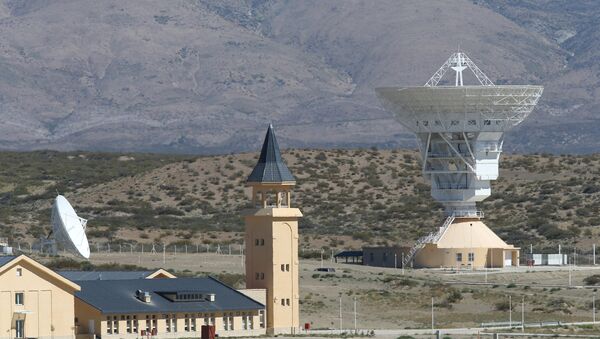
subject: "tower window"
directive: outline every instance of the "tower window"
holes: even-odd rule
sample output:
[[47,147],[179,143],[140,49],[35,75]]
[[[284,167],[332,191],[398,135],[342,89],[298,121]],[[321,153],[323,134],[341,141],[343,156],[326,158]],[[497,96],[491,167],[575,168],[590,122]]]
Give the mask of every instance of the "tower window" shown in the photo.
[[22,268],[17,268],[16,271],[16,276],[21,277],[22,275]]
[[24,293],[15,293],[15,304],[18,305],[24,305]]

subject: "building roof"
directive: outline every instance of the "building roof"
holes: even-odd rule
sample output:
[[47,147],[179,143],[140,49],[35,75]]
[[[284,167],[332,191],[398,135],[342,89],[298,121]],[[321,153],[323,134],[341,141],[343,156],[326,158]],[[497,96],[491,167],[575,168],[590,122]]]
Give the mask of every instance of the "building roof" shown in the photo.
[[24,267],[28,270],[32,271],[39,275],[43,275],[46,280],[50,281],[55,285],[60,287],[70,293],[80,290],[80,286],[77,284],[63,277],[57,273],[34,260],[24,255],[20,255],[18,256],[6,256],[0,257],[0,276],[2,274],[16,265]]
[[270,124],[266,134],[258,162],[248,178],[246,183],[295,183],[295,179],[283,160],[280,151],[273,128],[272,124]]
[[102,280],[121,280],[142,279],[146,279],[156,271],[76,271],[64,270],[62,271],[57,271],[57,273],[66,278],[72,281]]
[[[210,277],[198,278],[154,279],[108,280],[90,280],[78,282],[82,289],[74,296],[105,314],[144,313],[175,312],[206,312],[255,310],[265,309],[263,305],[243,294],[215,279]],[[215,294],[215,301],[187,301],[173,302],[162,295],[166,293],[187,292],[191,291],[204,294],[210,293]],[[138,290],[150,293],[151,301],[147,303],[140,300],[135,296]]]
[[333,256],[336,257],[359,257],[363,256],[363,251],[355,250],[347,250],[338,253]]
[[3,266],[11,261],[17,257],[15,256],[0,256],[0,267]]
[[497,248],[512,249],[515,247],[506,243],[488,227],[482,222],[478,220],[467,220],[463,221],[459,219],[452,223],[439,239],[437,243],[438,248]]

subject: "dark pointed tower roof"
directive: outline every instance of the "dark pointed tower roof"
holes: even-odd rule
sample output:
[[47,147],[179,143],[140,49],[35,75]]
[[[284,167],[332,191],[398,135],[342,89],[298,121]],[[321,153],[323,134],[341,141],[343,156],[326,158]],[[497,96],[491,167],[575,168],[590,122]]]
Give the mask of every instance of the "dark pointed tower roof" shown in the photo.
[[295,179],[283,160],[280,151],[275,135],[272,124],[270,124],[266,134],[258,162],[247,180],[247,183],[290,183],[295,183]]

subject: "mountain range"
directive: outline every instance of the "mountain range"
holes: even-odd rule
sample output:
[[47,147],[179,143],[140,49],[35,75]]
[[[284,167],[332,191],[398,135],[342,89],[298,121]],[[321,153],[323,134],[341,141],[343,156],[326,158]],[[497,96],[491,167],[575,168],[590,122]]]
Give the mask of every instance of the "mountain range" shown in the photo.
[[534,113],[511,133],[504,147],[513,152],[592,153],[600,146],[597,111],[600,107],[600,2],[592,0],[451,0],[375,0],[173,0],[169,1],[147,0],[4,0],[0,2],[0,134],[0,148],[7,150],[47,149],[197,153],[227,153],[257,149],[268,122],[276,125],[281,146],[298,148],[415,147],[414,138],[379,105],[373,90],[379,86],[423,85],[451,53],[460,48],[497,84],[542,84],[546,89]]

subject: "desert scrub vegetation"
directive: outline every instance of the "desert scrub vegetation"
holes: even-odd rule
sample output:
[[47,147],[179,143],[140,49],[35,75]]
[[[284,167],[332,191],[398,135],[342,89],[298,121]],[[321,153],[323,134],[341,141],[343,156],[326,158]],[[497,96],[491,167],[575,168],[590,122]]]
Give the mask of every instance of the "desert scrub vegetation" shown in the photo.
[[[90,220],[88,229],[91,240],[112,240],[123,235],[123,230],[133,230],[137,241],[152,241],[139,236],[152,231],[184,231],[194,236],[213,231],[239,232],[243,230],[242,210],[250,207],[249,191],[244,181],[256,162],[258,153],[200,157],[143,154],[123,154],[78,152],[64,153],[43,151],[26,153],[0,152],[0,160],[4,165],[0,169],[0,226],[0,235],[17,241],[47,235],[51,203],[57,191],[66,195],[73,203],[82,216]],[[360,243],[378,245],[409,244],[417,238],[434,230],[443,222],[442,207],[430,197],[430,185],[422,178],[418,152],[406,150],[283,150],[286,161],[298,182],[292,193],[292,205],[301,208],[304,215],[300,220],[300,233],[326,237],[325,245],[334,248],[344,248],[348,245],[335,239],[340,236],[347,236]],[[485,222],[506,241],[522,247],[534,240],[540,248],[554,247],[559,240],[565,246],[577,243],[581,238],[599,236],[600,217],[594,212],[600,209],[600,155],[577,156],[535,154],[531,155],[503,155],[500,164],[501,177],[492,184],[492,195],[480,205],[486,214]]]

